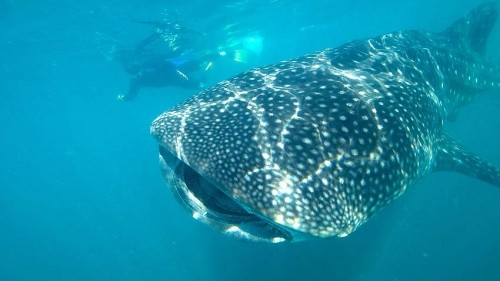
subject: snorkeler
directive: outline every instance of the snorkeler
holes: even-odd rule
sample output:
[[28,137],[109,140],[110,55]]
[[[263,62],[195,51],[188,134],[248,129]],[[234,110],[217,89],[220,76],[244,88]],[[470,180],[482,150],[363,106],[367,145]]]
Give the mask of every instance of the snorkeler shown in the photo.
[[210,59],[215,56],[207,56],[206,58],[195,60],[186,61],[171,59],[153,58],[140,64],[132,66],[125,70],[132,75],[130,82],[129,89],[127,93],[123,95],[118,95],[117,99],[121,101],[133,100],[137,95],[140,89],[144,87],[163,87],[172,86],[189,89],[200,89],[204,87],[205,74],[195,72],[206,71],[212,63]]
[[139,22],[154,25],[154,33],[142,41],[132,50],[123,50],[118,53],[117,57],[121,62],[125,71],[131,75],[130,83],[128,93],[119,95],[116,100],[123,101],[133,100],[137,95],[141,88],[146,87],[164,87],[171,86],[189,89],[199,89],[203,88],[206,77],[206,71],[209,70],[214,60],[221,56],[219,53],[212,53],[203,48],[203,34],[186,28],[176,23],[164,22]]

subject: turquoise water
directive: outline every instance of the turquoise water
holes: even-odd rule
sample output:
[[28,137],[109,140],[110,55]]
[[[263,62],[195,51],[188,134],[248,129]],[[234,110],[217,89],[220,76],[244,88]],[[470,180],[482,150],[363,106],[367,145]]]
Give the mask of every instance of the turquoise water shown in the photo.
[[[206,83],[212,84],[251,67],[272,63],[357,39],[403,29],[442,30],[481,1],[435,1],[434,5],[423,1],[271,1],[87,1],[83,4],[72,1],[4,1],[0,3],[0,96],[0,280],[357,280],[500,280],[500,196],[499,189],[455,173],[435,173],[419,181],[400,198],[348,237],[279,245],[257,244],[230,239],[193,220],[175,200],[161,178],[157,161],[157,145],[149,135],[149,124],[159,113],[197,92],[178,88],[144,89],[134,101],[126,103],[116,101],[116,96],[127,90],[128,76],[112,58],[116,49],[131,47],[150,33],[152,28],[132,21],[172,18],[212,36],[215,43],[224,41],[227,47],[234,41],[250,50],[255,39],[263,44],[261,49],[251,54],[246,62],[224,60],[214,65]],[[500,165],[500,141],[499,92],[480,94],[473,103],[461,109],[455,121],[448,123],[446,129],[466,146],[491,162]],[[488,58],[500,63],[500,27],[498,23],[490,39]]]

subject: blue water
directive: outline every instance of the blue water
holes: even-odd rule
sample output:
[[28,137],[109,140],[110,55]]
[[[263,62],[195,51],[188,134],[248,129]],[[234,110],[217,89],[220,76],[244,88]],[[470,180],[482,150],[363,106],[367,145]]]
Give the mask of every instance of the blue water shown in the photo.
[[[440,31],[481,1],[474,0],[398,1],[362,0],[322,1],[277,0],[233,1],[225,0],[203,1],[104,0],[96,1],[0,0],[0,281],[30,280],[328,280],[500,280],[500,189],[455,173],[435,173],[421,180],[396,201],[347,238],[336,238],[277,245],[248,243],[228,238],[193,220],[175,200],[160,175],[157,159],[157,146],[149,134],[149,124],[159,113],[195,93],[177,88],[144,89],[133,103],[116,102],[116,95],[126,91],[129,77],[110,56],[116,48],[130,47],[149,34],[150,28],[130,20],[156,20],[168,17],[180,20],[196,29],[220,35],[230,25],[235,37],[256,36],[262,40],[262,50],[246,62],[225,62],[215,66],[207,83],[214,83],[246,69],[338,45],[346,41],[408,28]],[[482,93],[472,104],[461,110],[456,121],[448,123],[446,130],[466,146],[491,162],[500,165],[500,115],[500,92]],[[500,63],[500,23],[493,31],[489,46],[489,59]]]

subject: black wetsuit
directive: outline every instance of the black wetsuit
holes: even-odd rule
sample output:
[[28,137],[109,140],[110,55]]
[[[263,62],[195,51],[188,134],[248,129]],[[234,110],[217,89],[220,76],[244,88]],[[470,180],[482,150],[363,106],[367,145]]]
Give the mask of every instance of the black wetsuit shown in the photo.
[[158,58],[149,60],[138,66],[136,72],[129,72],[132,76],[130,80],[129,90],[126,95],[121,96],[120,100],[131,100],[135,98],[142,87],[164,87],[171,86],[190,89],[200,89],[202,86],[203,78],[195,76],[192,73],[200,70],[204,60],[193,60],[185,62],[179,64],[172,60]]
[[161,23],[149,22],[143,22],[155,25],[155,32],[140,42],[134,49],[129,51],[124,50],[117,54],[124,68],[131,76],[129,89],[126,94],[118,96],[118,100],[133,100],[137,95],[141,88],[146,87],[164,87],[171,86],[192,89],[201,89],[204,78],[204,73],[202,73],[206,64],[217,58],[218,55],[209,54],[206,49],[199,49],[202,34],[185,28],[177,24],[160,22]]

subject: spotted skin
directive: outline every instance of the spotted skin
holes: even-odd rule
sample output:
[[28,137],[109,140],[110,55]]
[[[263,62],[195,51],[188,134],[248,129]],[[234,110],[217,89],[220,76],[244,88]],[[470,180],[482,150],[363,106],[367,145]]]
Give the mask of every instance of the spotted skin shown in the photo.
[[[435,170],[456,170],[500,186],[500,170],[462,149],[442,131],[445,119],[459,106],[470,101],[478,90],[500,90],[500,68],[484,61],[482,56],[486,39],[495,21],[497,12],[494,4],[486,3],[476,8],[443,33],[412,31],[396,32],[365,40],[353,41],[337,48],[324,50],[310,55],[245,72],[204,91],[161,115],[152,123],[151,131],[164,151],[189,167],[248,212],[283,229],[316,237],[346,236],[389,203],[398,197],[416,180]],[[238,223],[225,223],[220,219],[207,218],[211,210],[191,208],[195,217],[227,233],[232,231]],[[176,178],[174,171],[167,168],[167,181],[176,186],[184,184]],[[183,185],[186,200],[199,200]],[[301,240],[296,236],[271,241]]]

